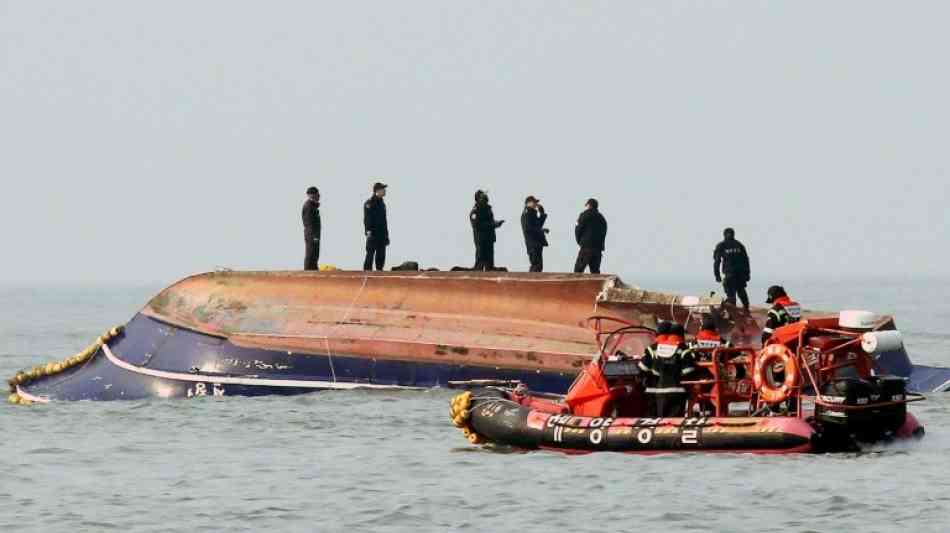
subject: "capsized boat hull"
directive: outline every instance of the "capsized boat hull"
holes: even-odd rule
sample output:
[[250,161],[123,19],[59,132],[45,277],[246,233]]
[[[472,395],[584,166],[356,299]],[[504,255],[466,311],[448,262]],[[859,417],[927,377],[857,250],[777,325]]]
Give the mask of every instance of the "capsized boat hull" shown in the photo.
[[[601,348],[589,320],[593,315],[652,327],[657,318],[685,320],[699,309],[720,309],[720,298],[692,299],[625,286],[615,275],[496,273],[216,272],[189,277],[160,292],[125,327],[123,331],[80,361],[52,367],[13,383],[13,391],[35,400],[104,400],[226,395],[295,394],[316,390],[362,387],[432,387],[472,379],[518,380],[541,392],[564,393],[582,366]],[[761,308],[735,322],[721,316],[720,326],[738,342],[757,344],[765,314]],[[878,361],[893,375],[910,376],[913,369],[905,351],[884,354]],[[643,339],[631,338],[623,348],[632,354],[643,350]],[[694,329],[698,320],[690,319],[688,325]]]
[[238,346],[225,339],[168,325],[140,313],[127,325],[122,333],[99,349],[90,360],[83,365],[21,387],[20,392],[31,401],[130,400],[150,398],[187,398],[199,396],[245,396],[302,394],[319,390],[413,388],[443,387],[448,381],[477,379],[489,374],[505,380],[515,380],[530,383],[539,390],[565,390],[574,378],[574,373],[533,371],[391,359],[376,359],[337,353],[330,355],[299,354],[290,351]]

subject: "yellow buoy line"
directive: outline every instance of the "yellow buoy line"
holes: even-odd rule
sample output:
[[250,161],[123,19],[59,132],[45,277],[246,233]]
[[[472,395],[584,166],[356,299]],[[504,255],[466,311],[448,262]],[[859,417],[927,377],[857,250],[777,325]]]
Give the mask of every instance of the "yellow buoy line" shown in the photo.
[[8,400],[11,404],[28,405],[34,403],[19,394],[19,387],[24,386],[33,381],[58,374],[85,363],[94,357],[97,352],[108,342],[122,333],[123,327],[117,326],[98,337],[94,343],[75,355],[59,362],[35,366],[31,369],[18,372],[14,377],[8,380],[9,392]]
[[484,438],[476,433],[470,424],[470,412],[472,394],[471,391],[467,391],[454,397],[450,402],[450,408],[449,413],[454,425],[461,430],[468,441],[472,444],[478,445],[487,442]]

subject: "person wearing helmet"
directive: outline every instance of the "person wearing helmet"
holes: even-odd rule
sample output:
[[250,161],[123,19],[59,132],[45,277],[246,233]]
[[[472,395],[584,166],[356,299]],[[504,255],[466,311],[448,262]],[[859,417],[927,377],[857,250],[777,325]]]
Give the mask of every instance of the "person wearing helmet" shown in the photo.
[[366,238],[366,255],[363,267],[365,271],[372,270],[374,263],[377,271],[381,271],[385,268],[386,248],[390,244],[386,205],[384,201],[388,185],[376,182],[373,187],[373,195],[364,204],[364,226]]
[[321,235],[320,196],[319,190],[315,187],[311,186],[306,190],[307,198],[302,209],[302,218],[304,230],[305,246],[305,251],[304,270],[319,270],[320,241]]
[[521,219],[521,223],[530,265],[529,272],[543,272],[543,248],[548,246],[547,234],[548,230],[544,227],[547,217],[545,210],[538,199],[533,196],[528,196],[525,201],[525,207]]
[[657,339],[657,342],[646,348],[638,366],[650,379],[645,389],[651,416],[659,418],[674,418],[683,417],[686,412],[687,393],[682,384],[683,379],[693,373],[696,367],[692,351],[685,342],[685,330],[681,324],[673,324],[668,335]]
[[733,228],[726,228],[723,233],[725,239],[717,245],[714,251],[714,273],[717,283],[722,283],[726,296],[726,301],[736,306],[736,295],[740,299],[745,310],[748,311],[750,306],[746,287],[751,278],[750,263],[746,249],[742,243],[735,239],[735,232]]
[[488,194],[479,189],[475,194],[475,204],[470,213],[470,221],[472,226],[476,253],[475,271],[495,271],[494,256],[494,247],[496,240],[496,231],[505,221],[495,221]]
[[768,312],[765,326],[762,335],[762,344],[764,345],[772,335],[777,328],[790,324],[798,322],[801,318],[802,314],[800,305],[789,297],[783,287],[776,285],[772,285],[768,290],[766,303],[771,304],[771,307]]

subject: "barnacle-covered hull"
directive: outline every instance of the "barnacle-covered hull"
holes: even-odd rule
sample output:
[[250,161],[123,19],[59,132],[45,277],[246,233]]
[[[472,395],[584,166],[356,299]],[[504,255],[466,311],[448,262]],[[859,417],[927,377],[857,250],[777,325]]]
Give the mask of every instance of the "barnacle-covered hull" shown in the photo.
[[[687,298],[628,287],[615,276],[604,275],[486,273],[218,272],[189,277],[162,291],[123,328],[108,333],[82,355],[20,373],[11,382],[11,401],[104,400],[226,395],[295,394],[323,389],[433,387],[470,379],[518,380],[538,391],[564,393],[581,367],[601,348],[590,318],[651,326],[659,318],[684,320],[698,312],[712,311],[737,343],[756,343],[765,317],[761,309],[747,316],[713,298]],[[903,349],[881,359],[891,373],[909,376],[913,370]],[[643,350],[643,345],[622,346],[627,351]]]

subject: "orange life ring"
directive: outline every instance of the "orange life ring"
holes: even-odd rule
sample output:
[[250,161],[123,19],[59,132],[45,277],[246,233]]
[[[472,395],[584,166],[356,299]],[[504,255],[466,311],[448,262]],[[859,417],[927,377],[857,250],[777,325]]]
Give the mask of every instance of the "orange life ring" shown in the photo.
[[[753,375],[755,387],[764,401],[770,404],[780,403],[788,399],[793,389],[799,385],[799,372],[795,354],[782,344],[772,344],[767,346],[758,354]],[[766,373],[770,367],[777,363],[784,365],[785,380],[780,387],[773,386],[767,378]]]

